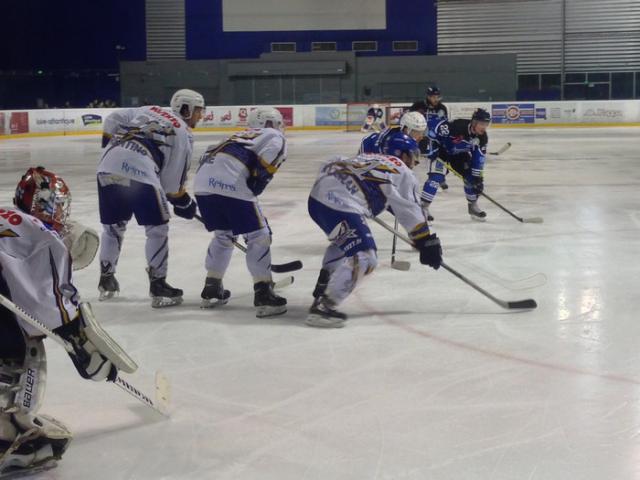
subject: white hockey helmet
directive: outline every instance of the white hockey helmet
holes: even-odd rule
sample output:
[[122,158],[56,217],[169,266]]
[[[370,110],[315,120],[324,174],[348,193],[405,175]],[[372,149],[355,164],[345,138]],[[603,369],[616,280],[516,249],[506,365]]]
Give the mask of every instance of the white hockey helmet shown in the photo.
[[[205,108],[205,102],[203,96],[199,93],[193,90],[187,89],[181,89],[174,93],[171,99],[170,105],[173,112],[181,117],[185,120],[189,120],[193,114],[196,107]],[[188,107],[186,112],[182,113],[186,105]]]
[[247,123],[250,128],[274,128],[279,130],[283,130],[284,122],[282,115],[276,108],[270,107],[257,107],[249,113]]
[[403,115],[400,120],[400,124],[401,128],[407,128],[409,133],[413,130],[420,132],[424,132],[427,127],[426,119],[421,113],[416,111],[411,111],[413,112],[408,112]]

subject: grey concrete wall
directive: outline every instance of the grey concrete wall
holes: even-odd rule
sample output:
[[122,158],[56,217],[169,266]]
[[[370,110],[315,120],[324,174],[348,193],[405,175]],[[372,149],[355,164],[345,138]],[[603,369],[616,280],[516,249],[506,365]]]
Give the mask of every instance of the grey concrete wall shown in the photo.
[[516,54],[433,56],[357,57],[353,52],[336,52],[330,53],[312,52],[291,54],[265,54],[259,59],[195,61],[121,62],[121,81],[122,105],[128,106],[149,103],[167,104],[173,92],[180,88],[192,88],[202,92],[208,104],[215,105],[252,104],[273,104],[338,103],[358,101],[411,101],[423,97],[426,85],[438,83],[448,101],[488,100],[513,100],[517,92]]

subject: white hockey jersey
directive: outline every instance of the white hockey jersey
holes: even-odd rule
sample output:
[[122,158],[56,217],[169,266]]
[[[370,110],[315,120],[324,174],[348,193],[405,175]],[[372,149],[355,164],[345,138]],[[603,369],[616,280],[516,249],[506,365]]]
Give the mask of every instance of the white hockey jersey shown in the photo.
[[[72,268],[70,255],[61,238],[36,218],[18,210],[8,207],[0,207],[0,275],[8,287],[10,299],[48,327],[54,329],[74,319],[78,312],[79,295],[72,282]],[[31,336],[42,336],[40,332],[19,319],[21,327]]]
[[334,157],[322,166],[317,179],[312,189],[310,196],[325,205],[335,210],[359,214],[374,218],[389,206],[401,225],[408,231],[412,231],[415,227],[428,222],[417,195],[418,183],[413,172],[401,161],[395,157],[381,154],[360,154],[355,157]]
[[143,107],[117,110],[109,115],[104,121],[104,133],[112,137],[97,169],[97,173],[110,173],[162,188],[168,194],[175,194],[183,190],[190,164],[193,147],[193,136],[190,128],[181,118],[157,106]]
[[210,146],[202,157],[194,182],[194,191],[196,195],[216,194],[248,201],[257,202],[256,196],[262,192],[280,166],[286,159],[287,153],[286,140],[283,133],[279,130],[271,128],[251,129],[235,134],[228,139],[215,146]]

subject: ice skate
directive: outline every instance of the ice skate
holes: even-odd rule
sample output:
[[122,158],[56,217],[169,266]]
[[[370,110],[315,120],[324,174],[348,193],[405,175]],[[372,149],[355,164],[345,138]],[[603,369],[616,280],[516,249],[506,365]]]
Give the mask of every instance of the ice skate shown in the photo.
[[258,282],[254,284],[254,305],[256,308],[256,316],[260,318],[280,315],[286,313],[287,309],[286,307],[287,301],[286,299],[277,295],[273,290],[273,286],[272,282]]
[[323,296],[314,300],[313,305],[310,307],[309,314],[304,322],[309,326],[320,328],[342,328],[347,319],[347,315],[335,309],[333,303],[327,297]]
[[119,294],[119,283],[115,277],[114,273],[103,273],[100,277],[98,288],[99,292],[99,301],[102,301],[110,299]]
[[222,279],[207,277],[205,281],[205,285],[201,293],[201,308],[214,308],[226,304],[230,296],[230,291],[223,288]]
[[479,208],[477,201],[473,201],[475,202],[469,202],[468,205],[468,212],[472,219],[478,221],[485,222],[486,220],[486,213]]
[[149,295],[152,300],[151,306],[154,308],[160,308],[179,305],[183,302],[183,290],[170,286],[166,281],[166,277],[153,278],[152,272],[149,268],[148,270],[150,281],[150,286]]

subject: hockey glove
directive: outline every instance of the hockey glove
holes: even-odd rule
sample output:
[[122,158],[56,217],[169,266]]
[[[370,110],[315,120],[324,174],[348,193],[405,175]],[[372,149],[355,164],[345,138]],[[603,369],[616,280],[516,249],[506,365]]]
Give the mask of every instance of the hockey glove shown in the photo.
[[430,266],[436,270],[440,267],[442,260],[442,250],[440,240],[436,234],[430,234],[426,237],[416,242],[416,246],[420,253],[420,263]]
[[484,186],[483,182],[483,178],[480,176],[472,176],[471,179],[471,185],[477,195],[483,193]]
[[99,352],[96,346],[89,340],[81,329],[81,320],[79,315],[73,321],[55,329],[54,332],[66,340],[71,343],[74,351],[69,353],[71,359],[78,372],[83,378],[98,381],[115,381],[119,370],[103,355]]
[[255,196],[259,196],[264,190],[273,177],[266,175],[251,175],[247,180],[247,186]]
[[187,192],[183,192],[180,196],[168,196],[168,201],[173,205],[174,209],[174,214],[180,217],[187,219],[193,219],[195,215],[197,210],[197,206],[195,202],[189,195]]

